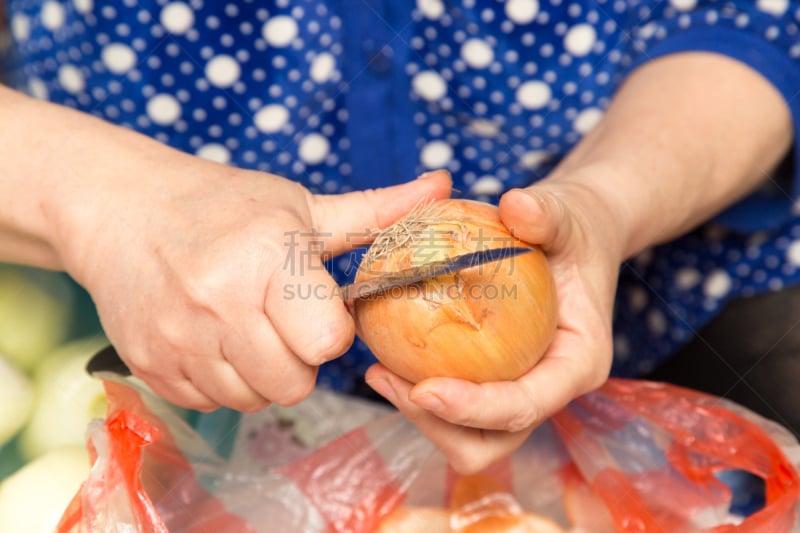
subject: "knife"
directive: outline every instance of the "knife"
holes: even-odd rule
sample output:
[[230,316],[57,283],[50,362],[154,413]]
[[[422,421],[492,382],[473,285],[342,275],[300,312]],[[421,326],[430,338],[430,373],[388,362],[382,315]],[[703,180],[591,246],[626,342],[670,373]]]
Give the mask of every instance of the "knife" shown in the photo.
[[[341,288],[343,299],[347,302],[377,294],[395,288],[413,284],[427,279],[494,262],[529,252],[536,248],[513,246],[483,250],[460,255],[395,272],[387,273],[372,279],[345,285]],[[87,365],[86,369],[89,374],[108,371],[124,376],[131,375],[130,371],[113,346],[107,346],[94,355]]]
[[512,246],[483,250],[460,255],[395,272],[384,273],[374,278],[345,285],[341,288],[343,300],[349,302],[368,297],[391,289],[408,285],[447,274],[523,254],[534,250],[534,248],[518,246]]
[[86,369],[87,373],[91,375],[101,372],[111,372],[123,376],[128,376],[132,375],[130,370],[112,345],[109,345],[94,354],[87,364]]

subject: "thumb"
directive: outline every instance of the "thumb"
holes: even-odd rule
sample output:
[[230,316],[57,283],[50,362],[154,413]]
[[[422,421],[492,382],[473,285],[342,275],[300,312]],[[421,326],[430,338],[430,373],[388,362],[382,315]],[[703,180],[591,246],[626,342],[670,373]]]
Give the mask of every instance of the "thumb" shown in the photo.
[[335,255],[366,243],[371,233],[390,225],[405,215],[421,202],[449,197],[452,185],[452,180],[449,172],[445,170],[438,170],[421,175],[415,180],[399,185],[383,188],[358,191],[337,195],[317,195],[313,196],[312,211],[315,227],[331,238],[326,241],[329,251]]
[[540,186],[534,186],[526,189],[512,189],[503,195],[499,203],[499,213],[502,221],[513,234],[524,241],[542,246],[545,251],[556,251],[565,245],[572,230],[573,220],[565,202],[557,194]]

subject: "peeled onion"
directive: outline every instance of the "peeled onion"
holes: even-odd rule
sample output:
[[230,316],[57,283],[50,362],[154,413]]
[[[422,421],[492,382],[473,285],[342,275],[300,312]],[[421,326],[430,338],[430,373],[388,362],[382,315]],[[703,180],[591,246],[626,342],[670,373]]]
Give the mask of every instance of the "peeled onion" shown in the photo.
[[0,450],[26,423],[33,408],[35,396],[33,385],[27,377],[0,354]]
[[0,483],[0,532],[50,533],[54,531],[67,506],[89,475],[90,467],[89,455],[85,445],[64,447],[52,450],[25,465]]
[[519,240],[502,224],[496,207],[486,203],[449,198],[416,209],[402,220],[381,232],[362,260],[355,280],[367,280],[380,275],[475,251],[512,246],[533,247],[533,251],[356,300],[354,304],[354,316],[358,335],[389,370],[414,383],[432,377],[454,377],[478,383],[516,379],[527,372],[540,360],[551,341],[556,328],[556,304],[555,286],[546,257],[541,250]]
[[88,360],[108,342],[104,335],[98,334],[63,344],[46,356],[36,369],[35,382],[37,396],[31,418],[19,436],[19,447],[24,456],[30,460],[51,450],[67,446],[85,446],[87,425],[95,418],[104,418],[106,410],[105,392],[101,381],[89,375],[85,369]]

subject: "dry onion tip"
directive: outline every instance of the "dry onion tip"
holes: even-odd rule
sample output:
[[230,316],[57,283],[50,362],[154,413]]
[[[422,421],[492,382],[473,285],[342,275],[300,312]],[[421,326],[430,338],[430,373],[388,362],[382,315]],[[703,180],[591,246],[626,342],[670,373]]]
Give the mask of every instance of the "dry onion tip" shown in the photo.
[[414,383],[430,377],[455,377],[478,383],[516,379],[531,369],[541,358],[552,340],[556,327],[556,304],[555,286],[547,260],[541,249],[518,240],[502,223],[496,207],[487,203],[458,199],[448,199],[420,205],[400,221],[380,232],[362,260],[356,276],[357,281],[368,280],[380,275],[475,251],[512,246],[533,247],[534,252],[505,258],[493,263],[474,267],[384,292],[355,302],[354,315],[358,334],[379,360],[393,372]]

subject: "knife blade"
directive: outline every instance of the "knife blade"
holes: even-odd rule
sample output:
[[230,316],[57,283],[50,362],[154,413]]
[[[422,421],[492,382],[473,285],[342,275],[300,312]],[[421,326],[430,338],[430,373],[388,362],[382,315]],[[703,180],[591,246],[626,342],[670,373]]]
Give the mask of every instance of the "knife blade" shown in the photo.
[[130,376],[131,372],[114,347],[109,345],[97,352],[89,361],[86,366],[87,373],[91,375],[102,372],[111,372],[123,376]]
[[378,277],[341,286],[341,293],[345,302],[350,302],[380,293],[393,288],[401,287],[461,270],[498,261],[535,250],[535,248],[519,246],[512,246],[483,250],[460,255],[391,273],[385,273]]

